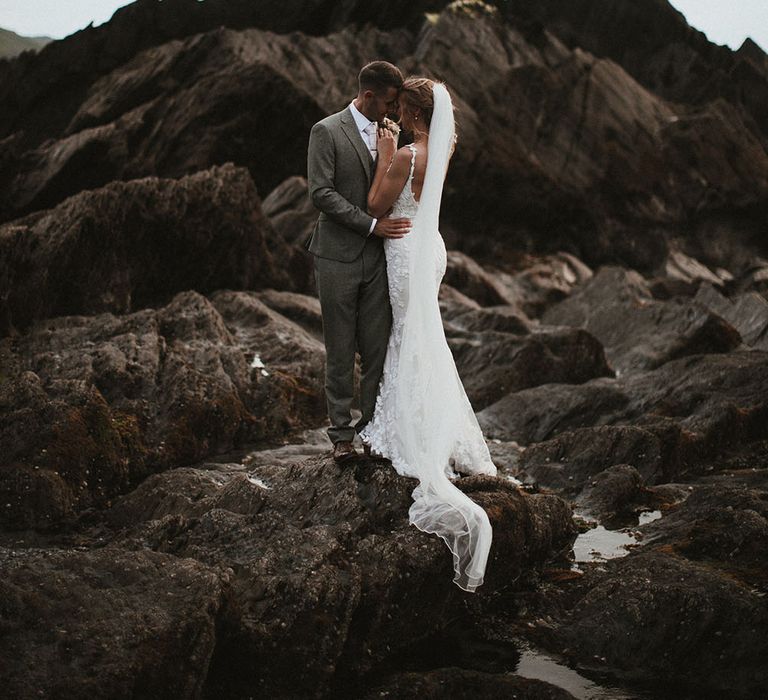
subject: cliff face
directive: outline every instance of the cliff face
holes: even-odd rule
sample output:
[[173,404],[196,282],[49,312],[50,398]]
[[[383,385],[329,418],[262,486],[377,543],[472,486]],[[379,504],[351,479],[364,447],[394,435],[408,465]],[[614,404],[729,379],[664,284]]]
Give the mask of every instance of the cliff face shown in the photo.
[[503,12],[485,3],[347,3],[340,9],[322,2],[252,3],[175,0],[171,2],[137,2],[118,12],[109,24],[84,30],[35,54],[0,64],[0,221],[54,205],[81,190],[147,175],[178,177],[228,161],[248,168],[262,197],[291,176],[304,175],[308,129],[317,119],[344,106],[354,92],[358,66],[377,56],[396,62],[407,72],[423,73],[447,81],[458,103],[461,141],[447,184],[443,228],[449,243],[486,259],[511,258],[513,251],[550,252],[566,249],[591,263],[616,262],[656,271],[673,243],[715,266],[740,268],[754,253],[767,254],[762,238],[768,194],[767,115],[763,114],[768,78],[757,46],[736,53],[710,44],[666,3],[583,2],[503,3]]

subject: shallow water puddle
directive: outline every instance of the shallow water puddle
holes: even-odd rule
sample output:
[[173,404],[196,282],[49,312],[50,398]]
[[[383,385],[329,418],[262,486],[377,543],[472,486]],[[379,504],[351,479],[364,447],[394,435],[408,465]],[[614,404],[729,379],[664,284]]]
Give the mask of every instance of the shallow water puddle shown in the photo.
[[[636,526],[611,530],[599,523],[589,530],[578,535],[573,546],[575,563],[571,568],[579,571],[578,563],[601,561],[626,556],[629,552],[631,547],[640,544],[640,535],[635,531],[635,527],[648,523],[661,517],[661,510],[642,512]],[[588,521],[596,522],[587,515],[576,512],[574,514]]]
[[524,677],[544,681],[568,691],[579,700],[637,700],[650,697],[641,693],[625,691],[608,685],[599,685],[566,665],[555,657],[539,650],[524,640],[518,640],[517,644],[521,655],[515,674]]

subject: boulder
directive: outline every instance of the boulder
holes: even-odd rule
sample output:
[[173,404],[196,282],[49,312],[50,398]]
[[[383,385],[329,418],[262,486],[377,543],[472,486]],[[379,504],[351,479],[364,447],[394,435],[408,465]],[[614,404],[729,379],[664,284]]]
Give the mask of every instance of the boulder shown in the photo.
[[45,527],[56,524],[74,512],[103,504],[152,472],[164,470],[232,449],[235,445],[278,437],[287,431],[316,424],[325,414],[323,385],[324,351],[322,344],[297,325],[262,304],[253,293],[220,291],[208,299],[192,291],[180,293],[166,306],[125,315],[66,316],[39,322],[22,338],[0,340],[0,357],[11,378],[0,383],[0,440],[3,456],[0,465],[0,522],[7,528]]
[[547,310],[541,318],[545,323],[586,329],[602,343],[611,366],[621,373],[638,369],[652,369],[679,357],[702,353],[725,353],[741,345],[741,337],[736,329],[723,318],[695,301],[675,299],[668,301],[655,300],[645,280],[636,272],[613,266],[600,268],[593,278],[563,301]]
[[52,209],[39,212],[0,227],[0,334],[25,331],[37,319],[77,314],[128,313],[147,307],[165,305],[176,293],[193,289],[203,294],[222,288],[243,289],[292,286],[281,258],[289,256],[287,244],[272,229],[260,209],[258,196],[248,172],[229,164],[176,180],[148,178],[122,183],[118,182],[73,196]]
[[[223,696],[238,696],[257,687],[267,695],[320,695],[331,686],[351,688],[376,666],[407,648],[415,638],[438,633],[446,624],[439,611],[458,604],[465,594],[453,584],[452,559],[442,540],[409,526],[407,514],[416,480],[400,476],[384,461],[359,459],[354,465],[341,468],[325,455],[294,463],[262,464],[249,471],[232,464],[210,465],[206,468],[183,468],[155,475],[115,503],[106,516],[114,546],[154,550],[221,570],[232,569],[206,688]],[[553,495],[527,495],[501,477],[462,477],[456,484],[487,511],[495,534],[481,597],[514,585],[520,575],[568,548],[575,534],[568,506]],[[302,667],[302,674],[290,673],[290,668]]]
[[223,603],[228,573],[217,571],[194,560],[146,550],[128,551],[108,546],[84,551],[33,548],[16,550],[0,549],[3,571],[0,587],[3,633],[0,637],[0,654],[3,660],[3,694],[15,698],[50,697],[108,697],[118,699],[141,697],[200,698],[217,638],[216,621]]
[[556,613],[552,622],[535,630],[535,637],[551,650],[563,653],[583,672],[655,688],[676,688],[675,693],[711,694],[714,690],[740,700],[758,696],[768,680],[764,659],[768,646],[763,630],[768,622],[768,612],[761,594],[705,566],[661,549],[651,549],[608,561],[568,588],[566,609]]
[[540,329],[523,336],[490,331],[480,332],[456,332],[450,335],[448,340],[467,393],[476,411],[482,410],[510,392],[552,382],[580,383],[596,377],[611,375],[602,346],[590,333],[579,329]]

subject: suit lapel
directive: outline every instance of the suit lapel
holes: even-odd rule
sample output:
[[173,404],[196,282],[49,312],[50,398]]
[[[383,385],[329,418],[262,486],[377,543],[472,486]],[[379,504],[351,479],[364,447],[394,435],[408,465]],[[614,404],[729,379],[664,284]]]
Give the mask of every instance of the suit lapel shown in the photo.
[[372,173],[373,159],[367,146],[364,142],[353,117],[348,107],[342,112],[341,123],[341,127],[355,149],[365,170],[369,182],[372,177]]

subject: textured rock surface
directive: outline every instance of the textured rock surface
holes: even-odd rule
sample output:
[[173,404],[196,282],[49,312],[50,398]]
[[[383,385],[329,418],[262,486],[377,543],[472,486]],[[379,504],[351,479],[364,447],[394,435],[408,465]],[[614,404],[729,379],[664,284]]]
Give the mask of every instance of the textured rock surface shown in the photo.
[[[248,168],[262,198],[279,185],[304,176],[308,129],[317,119],[344,106],[354,92],[354,67],[370,58],[370,46],[409,72],[428,73],[447,80],[458,100],[461,139],[446,187],[443,231],[450,246],[495,261],[513,261],[520,251],[571,252],[591,264],[619,261],[645,271],[663,266],[671,249],[689,253],[715,267],[742,267],[755,246],[768,255],[759,235],[768,189],[768,164],[763,133],[754,127],[759,102],[725,89],[722,77],[716,89],[700,91],[694,69],[685,75],[683,91],[666,90],[638,73],[643,46],[635,46],[632,62],[585,39],[581,44],[599,56],[559,39],[574,14],[561,3],[549,3],[545,11],[550,31],[530,22],[530,13],[510,5],[503,14],[482,3],[455,3],[439,12],[446,2],[410,3],[394,12],[389,3],[350,3],[329,13],[318,3],[291,4],[278,11],[271,3],[257,13],[246,4],[143,1],[121,11],[111,24],[85,31],[0,68],[4,93],[0,95],[0,158],[2,162],[0,221],[52,206],[80,190],[147,175],[178,177],[227,161]],[[717,63],[720,74],[754,65],[748,60],[704,57],[699,64]],[[607,11],[597,27],[606,27],[623,15]],[[266,33],[265,29],[309,31],[316,36]],[[737,77],[750,90],[764,79]],[[703,57],[707,45],[698,40],[692,54]],[[109,43],[110,51],[98,62],[92,58]],[[629,10],[620,4],[633,19],[646,10]],[[304,232],[294,219],[292,233]],[[675,55],[663,56],[664,68]]]
[[0,226],[0,334],[26,330],[36,319],[73,314],[125,313],[166,303],[175,293],[193,288],[203,294],[222,288],[241,289],[292,286],[284,264],[291,254],[285,242],[275,233],[260,210],[258,196],[248,172],[230,165],[213,168],[179,180],[149,178],[110,185],[75,195],[55,207]]
[[[13,550],[0,549],[11,565],[2,585],[3,657],[14,664],[13,687],[72,696],[99,682],[100,675],[111,668],[110,696],[129,697],[128,672],[146,696],[207,697],[241,697],[255,691],[274,697],[323,697],[334,687],[365,692],[364,676],[423,636],[436,633],[446,624],[444,609],[462,609],[464,595],[452,582],[452,558],[441,539],[408,526],[407,509],[416,480],[398,476],[388,464],[367,460],[343,469],[325,456],[291,464],[264,465],[248,471],[239,463],[207,464],[153,475],[104,513],[107,527],[76,537],[83,553],[31,548],[21,537]],[[488,511],[495,535],[482,596],[513,588],[520,577],[569,547],[576,532],[566,502],[554,495],[525,495],[503,478],[470,477],[459,480],[459,486]],[[88,658],[98,652],[93,665],[70,667],[66,674],[57,672],[67,658]],[[34,676],[23,673],[22,659],[39,660]],[[89,611],[70,626],[66,618],[87,604]],[[520,680],[521,686],[547,690],[548,686]],[[52,640],[43,616],[57,632]],[[174,665],[171,674],[159,672],[166,665]],[[30,618],[39,620],[30,628],[23,623]],[[63,658],[54,649],[69,651]]]
[[220,291],[212,296],[213,303],[194,291],[180,293],[166,306],[125,315],[66,316],[41,322],[21,338],[0,340],[0,359],[9,379],[0,383],[0,442],[4,448],[0,471],[1,517],[3,525],[17,528],[55,524],[75,511],[103,503],[149,474],[231,449],[244,442],[274,438],[287,430],[317,423],[325,415],[322,394],[324,351],[321,343],[301,328],[262,304],[253,293]]
[[[206,698],[279,697],[503,697],[634,696],[754,698],[765,685],[766,500],[768,492],[767,367],[768,57],[750,41],[737,52],[710,44],[663,0],[544,0],[540,2],[247,2],[243,0],[137,0],[106,22],[0,66],[0,286],[0,676],[13,695]],[[453,585],[450,554],[442,541],[407,526],[414,480],[399,478],[386,462],[362,459],[342,470],[327,457],[321,318],[310,258],[302,246],[317,217],[307,195],[306,148],[310,125],[352,99],[357,69],[374,56],[446,81],[456,98],[459,139],[446,184],[440,223],[450,261],[439,299],[447,338],[499,469],[498,478],[462,478],[457,484],[487,511],[495,531],[485,584],[470,597]],[[602,560],[600,537],[633,543]],[[525,480],[526,493],[510,486],[509,475]]]

